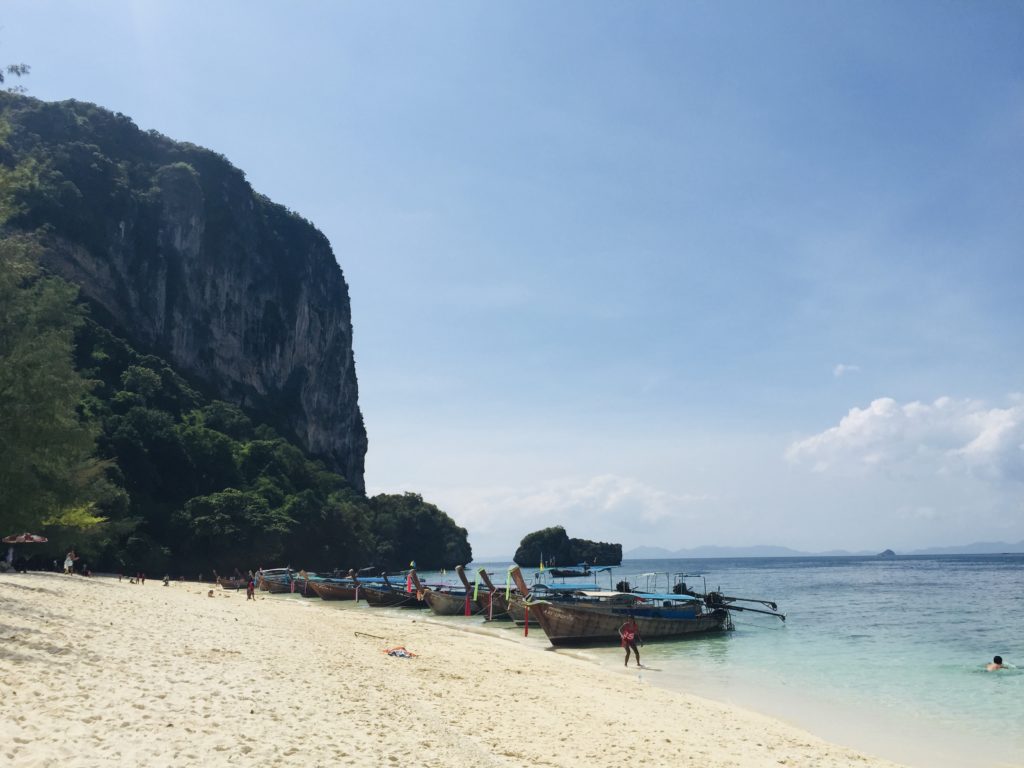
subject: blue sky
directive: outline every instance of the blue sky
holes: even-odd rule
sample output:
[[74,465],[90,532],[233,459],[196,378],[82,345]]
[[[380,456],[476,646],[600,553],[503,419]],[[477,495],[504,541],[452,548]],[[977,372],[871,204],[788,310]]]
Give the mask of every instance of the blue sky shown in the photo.
[[33,66],[25,85],[40,99],[86,99],[131,116],[140,127],[213,148],[244,170],[255,189],[309,217],[329,238],[350,285],[361,399],[370,439],[366,478],[369,492],[419,490],[467,528],[478,556],[509,554],[529,530],[562,523],[572,536],[670,548],[773,543],[804,549],[902,549],[985,540],[1024,540],[1024,8],[1017,2],[681,2],[449,3],[57,2],[13,0],[0,12],[0,59]]

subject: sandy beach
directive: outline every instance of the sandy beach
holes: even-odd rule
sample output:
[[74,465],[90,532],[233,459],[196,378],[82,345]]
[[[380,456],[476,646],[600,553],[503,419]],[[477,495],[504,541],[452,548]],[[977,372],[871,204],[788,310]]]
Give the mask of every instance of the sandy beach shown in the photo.
[[[636,674],[435,622],[424,612],[389,613],[352,606],[322,606],[295,596],[261,596],[253,603],[245,595],[190,583],[133,585],[112,579],[32,573],[0,577],[0,763],[18,768],[37,766],[424,766],[618,766],[625,761],[654,766],[757,768],[765,766],[882,767],[896,764],[825,742],[785,723],[752,712],[639,682]],[[400,645],[416,655],[410,659],[390,656],[383,651]]]

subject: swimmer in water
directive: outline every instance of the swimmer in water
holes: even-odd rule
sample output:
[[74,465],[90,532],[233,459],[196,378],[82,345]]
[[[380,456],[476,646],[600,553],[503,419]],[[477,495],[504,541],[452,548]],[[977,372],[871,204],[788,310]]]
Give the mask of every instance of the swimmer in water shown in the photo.
[[1006,668],[1004,664],[1001,656],[997,655],[993,657],[993,661],[986,666],[986,671],[994,671]]

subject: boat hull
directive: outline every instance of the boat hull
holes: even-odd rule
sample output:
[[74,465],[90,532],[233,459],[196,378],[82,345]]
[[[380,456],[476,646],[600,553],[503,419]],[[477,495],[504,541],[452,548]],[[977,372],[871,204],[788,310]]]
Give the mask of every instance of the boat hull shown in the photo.
[[[510,602],[508,606],[508,614],[517,626],[525,626],[527,621],[526,616],[526,607],[524,602],[520,597],[516,596]],[[529,626],[534,627],[540,624],[535,612],[531,612],[529,616]]]
[[291,592],[291,587],[290,582],[286,581],[278,581],[278,580],[264,577],[260,584],[260,589],[268,592],[277,594]]
[[[579,607],[567,604],[541,602],[530,605],[531,620],[536,615],[541,627],[553,646],[620,643],[618,631],[629,615],[629,608],[622,608],[610,610],[591,607]],[[731,626],[728,611],[719,610],[711,613],[701,614],[683,618],[668,618],[635,614],[640,636],[644,641],[671,639],[728,630]]]
[[328,582],[311,582],[310,586],[323,600],[356,600],[356,586],[352,584],[343,584]]
[[368,586],[362,586],[360,593],[371,607],[396,607],[416,609],[424,609],[428,607],[427,602],[423,599],[418,599],[417,594],[392,589],[384,590]]
[[[424,593],[424,599],[432,611],[438,615],[465,615],[467,595],[430,589]],[[470,615],[479,613],[479,604],[469,596]]]
[[501,589],[497,589],[491,592],[479,594],[478,598],[481,608],[481,612],[485,620],[504,621],[512,620],[509,611],[509,602],[505,597],[504,593]]

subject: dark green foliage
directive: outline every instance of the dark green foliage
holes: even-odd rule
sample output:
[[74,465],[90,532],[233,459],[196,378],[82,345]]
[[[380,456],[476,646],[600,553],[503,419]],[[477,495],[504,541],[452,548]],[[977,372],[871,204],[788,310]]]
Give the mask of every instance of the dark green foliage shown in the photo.
[[94,566],[158,574],[167,570],[190,575],[287,563],[313,570],[374,566],[395,570],[414,560],[423,568],[450,568],[473,559],[465,530],[457,526],[445,513],[416,494],[382,495],[369,499],[349,487],[343,478],[307,456],[264,424],[255,424],[239,407],[219,401],[208,402],[157,356],[141,356],[96,322],[86,321],[78,334],[77,360],[97,382],[93,393],[85,400],[85,409],[103,425],[98,442],[101,455],[111,461],[110,478],[124,492],[103,507],[110,535],[79,545]]
[[532,567],[538,566],[543,558],[545,565],[569,566],[584,563],[592,565],[620,565],[622,558],[622,545],[573,538],[569,538],[563,526],[555,526],[528,534],[522,539],[514,557],[514,562],[521,566]]
[[378,541],[377,549],[378,565],[391,570],[406,567],[410,561],[416,561],[421,568],[452,567],[470,562],[472,558],[466,530],[457,526],[454,521],[434,505],[424,501],[420,495],[413,493],[399,494],[381,494],[370,499],[374,533]]
[[80,402],[92,385],[74,369],[72,351],[75,330],[83,321],[83,309],[74,303],[78,289],[56,278],[42,277],[33,256],[31,243],[19,238],[0,239],[0,531],[36,530],[61,513],[96,500],[102,495],[101,471],[93,458],[98,427],[95,420],[77,410]]

